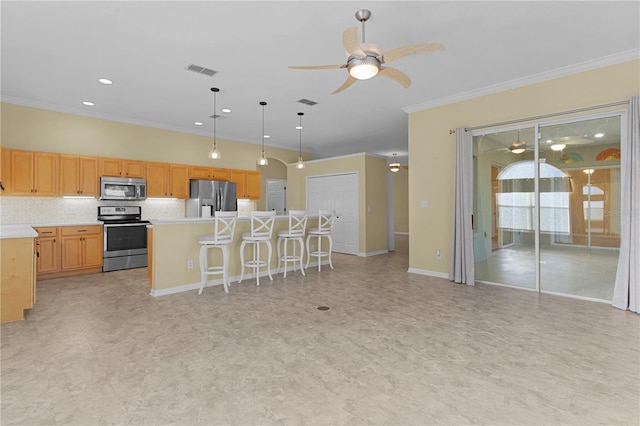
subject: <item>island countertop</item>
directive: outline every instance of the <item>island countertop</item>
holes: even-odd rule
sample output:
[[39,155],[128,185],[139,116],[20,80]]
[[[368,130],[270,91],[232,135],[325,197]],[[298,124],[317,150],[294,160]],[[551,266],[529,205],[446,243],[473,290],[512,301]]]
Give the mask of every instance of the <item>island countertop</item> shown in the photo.
[[21,238],[34,238],[38,236],[37,232],[29,225],[24,224],[20,225],[0,225],[0,239]]

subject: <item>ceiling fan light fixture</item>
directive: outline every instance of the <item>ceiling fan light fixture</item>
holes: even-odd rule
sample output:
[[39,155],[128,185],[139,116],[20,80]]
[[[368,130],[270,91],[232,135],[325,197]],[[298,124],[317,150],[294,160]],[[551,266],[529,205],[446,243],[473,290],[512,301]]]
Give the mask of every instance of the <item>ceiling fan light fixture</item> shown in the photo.
[[517,136],[517,140],[510,145],[509,147],[509,151],[514,154],[520,154],[525,152],[526,150],[526,145],[527,145],[526,141],[520,141],[519,134],[520,136],[520,130],[518,130]]
[[551,149],[554,151],[562,151],[566,146],[566,144],[558,143],[551,145]]
[[347,67],[350,75],[354,78],[358,80],[366,80],[372,78],[377,75],[380,70],[380,63],[377,58],[370,56],[365,57],[367,58],[357,58],[353,57],[348,61],[348,65]]

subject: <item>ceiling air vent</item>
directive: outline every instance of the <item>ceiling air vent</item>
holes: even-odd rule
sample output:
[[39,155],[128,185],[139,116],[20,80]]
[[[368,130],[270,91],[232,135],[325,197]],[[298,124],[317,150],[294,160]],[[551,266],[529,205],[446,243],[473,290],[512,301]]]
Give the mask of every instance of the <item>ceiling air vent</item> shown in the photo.
[[187,70],[206,75],[211,77],[217,73],[217,71],[203,67],[197,65],[191,64],[186,67]]
[[298,102],[309,106],[313,106],[317,104],[317,102],[313,101],[303,98],[297,101]]
[[228,117],[219,114],[215,114],[211,116],[210,117],[210,118],[215,119],[225,119]]

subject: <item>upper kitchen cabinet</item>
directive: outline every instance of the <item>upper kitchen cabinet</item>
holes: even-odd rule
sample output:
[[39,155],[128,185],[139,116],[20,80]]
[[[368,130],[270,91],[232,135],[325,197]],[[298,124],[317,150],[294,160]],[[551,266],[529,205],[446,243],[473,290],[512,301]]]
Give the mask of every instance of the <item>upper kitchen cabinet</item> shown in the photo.
[[11,158],[10,151],[6,149],[2,149],[0,146],[0,194],[9,194],[9,186],[10,166]]
[[7,192],[13,195],[42,196],[54,196],[58,195],[58,168],[59,154],[12,150],[7,150],[11,152],[10,171],[10,188]]
[[260,173],[257,171],[231,170],[230,173],[230,180],[237,183],[237,199],[245,199],[258,200],[260,197]]
[[67,195],[98,196],[98,157],[90,157],[67,155],[60,155],[60,195]]
[[213,168],[198,166],[190,166],[189,169],[189,179],[215,180],[219,180],[226,181],[230,180],[230,169]]
[[182,165],[162,163],[147,163],[147,197],[168,197],[185,199],[189,197],[189,167]]
[[99,176],[110,176],[134,178],[146,178],[146,171],[145,162],[141,161],[110,158],[99,158]]

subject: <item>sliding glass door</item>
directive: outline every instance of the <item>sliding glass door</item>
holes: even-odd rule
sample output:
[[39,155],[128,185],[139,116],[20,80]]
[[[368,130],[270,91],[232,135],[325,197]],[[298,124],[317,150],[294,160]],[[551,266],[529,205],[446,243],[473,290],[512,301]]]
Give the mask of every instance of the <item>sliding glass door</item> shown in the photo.
[[537,124],[527,127],[504,129],[474,136],[474,251],[477,281],[601,300],[611,300],[616,271],[620,236],[620,155],[621,115],[611,115],[579,120]]

